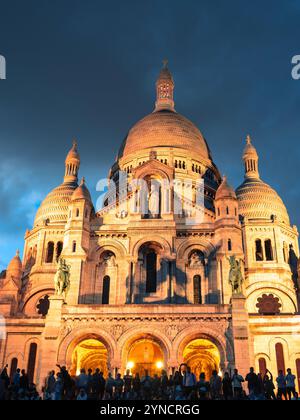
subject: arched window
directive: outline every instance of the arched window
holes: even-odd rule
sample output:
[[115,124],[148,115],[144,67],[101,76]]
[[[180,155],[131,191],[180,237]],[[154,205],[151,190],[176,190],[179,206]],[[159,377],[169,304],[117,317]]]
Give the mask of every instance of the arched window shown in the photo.
[[58,260],[61,255],[63,248],[63,241],[62,243],[61,241],[57,243],[56,248],[56,260]]
[[17,358],[13,358],[11,361],[10,368],[10,380],[12,381],[15,374],[17,370],[18,366],[18,360]]
[[109,304],[110,290],[110,277],[108,276],[104,276],[103,281],[102,301],[102,304]]
[[263,252],[262,243],[260,239],[259,239],[255,241],[255,249],[256,247],[255,253],[256,261],[263,261]]
[[266,359],[264,358],[260,358],[259,361],[259,371],[262,376],[263,378],[265,374],[267,370],[267,368]]
[[229,215],[229,207],[227,205],[226,210],[226,214]]
[[194,297],[194,304],[202,304],[202,298],[201,281],[201,276],[199,275],[195,275],[193,279]]
[[296,362],[296,371],[298,382],[298,390],[300,390],[300,359],[297,359]]
[[79,209],[76,209],[76,217],[79,217],[80,213]]
[[283,254],[284,262],[287,263],[289,262],[289,251],[288,246],[286,242],[283,242]]
[[46,263],[51,263],[53,262],[54,252],[54,242],[49,242],[47,246],[46,261]]
[[29,355],[28,360],[27,371],[29,382],[29,383],[33,382],[34,378],[35,369],[37,350],[37,345],[36,343],[32,343],[30,344]]
[[272,243],[271,240],[266,240],[265,243],[265,252],[266,260],[269,261],[273,261],[274,258],[273,255]]
[[75,253],[76,251],[76,241],[73,241],[72,248],[72,252]]
[[277,343],[275,346],[276,357],[278,373],[279,371],[283,371],[284,374],[285,372],[285,366],[284,353],[283,346],[281,343]]
[[32,255],[35,262],[37,255],[37,245],[35,245],[33,249],[33,254]]
[[157,256],[155,251],[154,250],[150,250],[146,255],[146,293],[156,293],[157,289]]
[[232,243],[231,239],[228,239],[228,251],[232,251]]

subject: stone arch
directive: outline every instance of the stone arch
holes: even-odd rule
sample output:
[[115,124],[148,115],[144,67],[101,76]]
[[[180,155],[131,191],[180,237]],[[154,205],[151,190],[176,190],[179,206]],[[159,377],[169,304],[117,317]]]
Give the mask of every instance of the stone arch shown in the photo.
[[162,331],[156,328],[146,327],[148,328],[138,328],[134,327],[124,333],[120,338],[118,342],[118,346],[119,352],[118,356],[123,368],[127,367],[126,366],[126,362],[129,351],[131,347],[137,340],[144,339],[148,339],[153,341],[159,345],[163,351],[166,365],[167,365],[171,357],[172,345],[170,341]]
[[255,283],[248,287],[246,291],[247,297],[247,304],[248,312],[256,313],[258,312],[256,306],[258,296],[259,298],[263,293],[270,294],[274,294],[279,298],[282,305],[281,312],[284,313],[293,313],[297,312],[297,306],[295,300],[296,299],[293,295],[289,287],[285,285],[278,282],[274,283],[275,282],[263,282]]
[[41,346],[41,342],[39,338],[37,337],[30,337],[29,339],[25,341],[24,346],[24,367],[28,374],[28,372],[29,362],[31,350],[31,345],[34,344],[36,345],[36,350],[34,363],[32,367],[32,379],[35,383],[35,378],[37,378],[39,374],[39,369],[41,360],[40,359]]
[[132,246],[131,254],[137,261],[139,251],[144,244],[151,243],[156,244],[162,249],[164,256],[167,256],[171,258],[172,254],[172,250],[171,246],[168,241],[164,238],[160,236],[154,236],[150,235],[152,236],[146,236],[141,239],[138,241]]
[[126,257],[127,253],[127,251],[124,245],[116,239],[114,240],[103,239],[102,241],[101,239],[101,245],[97,245],[92,252],[91,258],[96,260],[98,255],[100,257],[101,254],[106,251],[110,251],[115,254],[115,255],[118,261]]
[[106,346],[107,350],[108,357],[108,361],[111,365],[113,363],[115,356],[117,352],[117,348],[115,340],[113,336],[109,333],[103,330],[100,333],[96,332],[96,328],[87,328],[82,327],[75,329],[63,339],[59,346],[58,353],[58,363],[61,365],[66,365],[68,369],[71,366],[73,353],[77,345],[84,341],[89,339],[93,339],[97,340],[101,342]]
[[173,343],[173,347],[174,355],[178,362],[182,364],[183,360],[182,356],[185,348],[191,341],[201,338],[206,339],[212,342],[218,349],[220,353],[220,360],[221,368],[224,369],[227,367],[227,364],[234,364],[234,353],[232,344],[226,336],[226,334],[222,334],[212,329],[205,327],[190,327],[192,328],[185,329],[176,337]]
[[8,354],[5,359],[5,363],[3,364],[8,364],[10,369],[12,359],[16,358],[18,361],[18,368],[22,369],[25,368],[26,370],[25,361],[24,353],[18,352],[12,352]]
[[204,239],[197,238],[197,239],[193,238],[189,238],[184,241],[178,246],[177,251],[177,258],[180,260],[186,260],[187,262],[188,256],[193,250],[193,249],[198,250],[204,253],[205,257],[207,258],[217,250],[211,242]]
[[36,288],[31,291],[30,295],[28,295],[21,306],[21,311],[30,316],[39,316],[36,310],[36,306],[41,298],[46,295],[50,296],[54,294],[54,287],[44,286],[44,288]]
[[155,160],[151,161],[147,164],[140,168],[137,168],[136,173],[137,179],[143,179],[148,176],[155,176],[161,179],[166,179],[170,184],[172,180],[171,177],[172,172],[168,173],[167,168],[163,168],[161,163]]
[[273,336],[269,341],[269,349],[270,359],[272,360],[276,360],[275,351],[275,345],[278,343],[282,344],[283,348],[285,361],[291,360],[290,359],[290,353],[289,344],[287,340],[279,336]]

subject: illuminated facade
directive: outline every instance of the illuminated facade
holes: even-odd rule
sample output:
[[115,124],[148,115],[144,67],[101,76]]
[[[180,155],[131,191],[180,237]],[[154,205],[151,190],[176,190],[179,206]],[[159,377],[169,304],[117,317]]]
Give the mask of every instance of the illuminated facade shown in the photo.
[[[49,193],[38,210],[32,230],[26,232],[23,262],[17,253],[0,279],[0,310],[4,318],[5,330],[0,345],[0,364],[8,363],[12,373],[17,366],[27,369],[36,383],[42,385],[47,373],[58,363],[66,366],[74,375],[81,368],[101,368],[104,372],[123,373],[127,367],[136,373],[148,369],[152,374],[164,368],[171,372],[184,362],[189,364],[198,376],[203,371],[209,375],[214,368],[221,372],[237,367],[244,375],[252,364],[260,372],[267,368],[276,375],[279,368],[290,368],[300,376],[300,334],[298,262],[299,253],[297,228],[291,226],[287,210],[277,193],[260,179],[257,153],[248,136],[244,154],[245,180],[235,192],[220,175],[204,137],[190,121],[174,110],[174,80],[165,65],[157,81],[155,111],[138,122],[129,132],[108,175],[112,186],[116,185],[118,193],[115,201],[115,189],[110,187],[102,210],[95,212],[90,194],[83,179],[78,186],[80,159],[75,142],[66,159],[64,182]],[[54,295],[54,280],[58,257],[63,257],[71,267],[71,286],[65,304],[62,298]],[[229,278],[229,255],[242,260],[243,294],[233,296]],[[201,211],[201,222],[195,223],[199,179],[204,182],[204,204]],[[142,182],[151,185],[147,197],[143,200]],[[132,187],[122,186],[121,170]],[[177,189],[184,184],[186,191],[182,195]],[[179,201],[183,210],[174,211]]]

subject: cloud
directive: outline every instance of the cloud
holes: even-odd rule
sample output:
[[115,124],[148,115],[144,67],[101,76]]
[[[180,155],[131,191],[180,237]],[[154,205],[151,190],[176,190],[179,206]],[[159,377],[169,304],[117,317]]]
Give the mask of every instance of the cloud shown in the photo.
[[29,167],[24,167],[24,162],[19,159],[11,159],[0,163],[0,256],[0,270],[6,267],[16,248],[23,248],[23,237],[27,228],[31,228],[34,218],[35,213],[43,197],[43,187],[39,183],[37,179],[34,183],[37,185],[33,185],[34,171]]

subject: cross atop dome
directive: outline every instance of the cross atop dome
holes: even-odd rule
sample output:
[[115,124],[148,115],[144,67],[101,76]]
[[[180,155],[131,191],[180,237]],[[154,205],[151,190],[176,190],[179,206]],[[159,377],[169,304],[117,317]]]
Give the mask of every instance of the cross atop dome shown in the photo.
[[168,67],[168,60],[164,58],[163,63],[163,67],[160,72],[158,79],[156,83],[156,90],[157,94],[155,108],[155,112],[163,110],[175,111],[174,105],[174,81],[171,73]]

